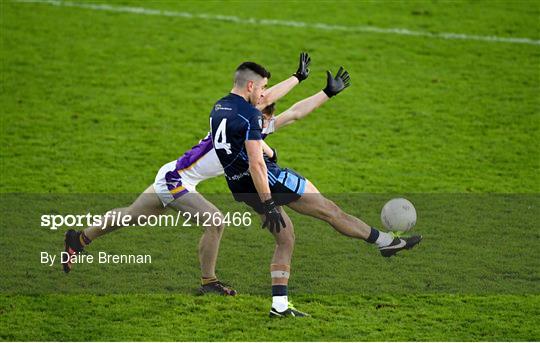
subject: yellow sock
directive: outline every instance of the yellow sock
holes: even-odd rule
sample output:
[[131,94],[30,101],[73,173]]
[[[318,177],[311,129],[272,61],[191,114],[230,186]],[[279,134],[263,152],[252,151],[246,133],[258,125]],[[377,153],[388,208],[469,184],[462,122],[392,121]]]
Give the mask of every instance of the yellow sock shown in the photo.
[[79,235],[79,240],[82,247],[84,247],[91,243],[91,240],[87,237],[83,231],[81,231]]
[[201,283],[202,285],[206,285],[211,283],[216,282],[218,281],[217,277],[213,276],[215,277],[201,277]]

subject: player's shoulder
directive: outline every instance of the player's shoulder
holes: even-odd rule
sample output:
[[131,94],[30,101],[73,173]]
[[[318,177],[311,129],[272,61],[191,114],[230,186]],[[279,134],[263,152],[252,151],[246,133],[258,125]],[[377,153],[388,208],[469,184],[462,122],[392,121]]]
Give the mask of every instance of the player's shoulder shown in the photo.
[[262,115],[261,111],[254,106],[250,104],[246,112],[248,113],[250,117],[261,117]]
[[235,113],[244,120],[250,121],[254,118],[262,117],[262,112],[242,97],[234,93],[230,93],[223,97],[214,104],[213,112],[228,112],[233,114]]
[[244,101],[240,103],[237,109],[237,113],[242,117],[246,119],[250,119],[254,117],[258,117],[262,116],[262,114],[258,109],[248,102]]
[[235,107],[235,99],[230,96],[232,94],[230,94],[221,98],[215,102],[213,110],[215,111],[224,110],[232,110],[231,106],[232,107]]

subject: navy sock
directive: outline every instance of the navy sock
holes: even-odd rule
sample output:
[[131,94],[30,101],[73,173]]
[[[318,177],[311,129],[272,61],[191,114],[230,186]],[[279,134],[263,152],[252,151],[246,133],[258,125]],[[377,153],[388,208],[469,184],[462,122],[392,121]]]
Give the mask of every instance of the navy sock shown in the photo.
[[288,294],[288,286],[286,285],[272,285],[272,296],[287,296]]
[[369,237],[365,240],[369,243],[375,243],[377,239],[379,236],[379,232],[376,228],[372,227],[371,226],[371,231]]

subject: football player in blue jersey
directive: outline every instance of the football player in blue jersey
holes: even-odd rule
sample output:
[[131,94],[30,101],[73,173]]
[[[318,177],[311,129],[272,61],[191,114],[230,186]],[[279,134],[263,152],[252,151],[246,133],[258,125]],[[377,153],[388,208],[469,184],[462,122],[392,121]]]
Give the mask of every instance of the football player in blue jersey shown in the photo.
[[244,62],[236,69],[233,88],[229,94],[216,102],[210,115],[210,123],[211,135],[215,151],[224,169],[226,180],[235,200],[246,203],[261,215],[263,223],[275,236],[276,246],[271,264],[272,292],[272,306],[270,312],[270,317],[306,316],[306,314],[297,310],[289,303],[287,286],[290,275],[290,267],[295,239],[291,220],[281,206],[286,205],[297,212],[320,219],[328,223],[337,231],[346,236],[360,239],[377,245],[382,256],[389,257],[401,250],[411,248],[420,242],[422,236],[414,236],[407,238],[399,238],[370,226],[361,220],[346,213],[333,202],[322,195],[314,185],[299,174],[290,169],[280,168],[275,161],[263,158],[263,127],[269,132],[289,124],[303,117],[350,85],[350,74],[341,67],[335,76],[327,71],[327,82],[324,89],[311,97],[300,102],[274,119],[271,109],[265,108],[267,123],[263,125],[263,115],[256,107],[264,100],[264,91],[271,74],[262,66],[253,62]]

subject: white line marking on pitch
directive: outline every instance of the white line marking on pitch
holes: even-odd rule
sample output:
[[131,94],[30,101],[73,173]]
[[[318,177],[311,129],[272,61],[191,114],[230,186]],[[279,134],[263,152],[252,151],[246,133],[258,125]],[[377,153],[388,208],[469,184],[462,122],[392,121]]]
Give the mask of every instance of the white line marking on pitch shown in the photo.
[[199,13],[194,13],[153,9],[139,7],[115,6],[104,4],[80,3],[68,1],[54,0],[15,0],[16,2],[25,3],[37,3],[68,7],[72,7],[103,11],[149,15],[201,19],[215,21],[221,21],[245,24],[293,27],[315,29],[331,31],[339,31],[389,34],[415,36],[453,40],[471,40],[480,41],[540,45],[540,40],[536,40],[527,38],[472,35],[453,33],[434,33],[397,28],[384,28],[369,26],[352,26],[336,25],[321,23],[311,23],[273,19],[242,18],[235,16],[219,15]]

